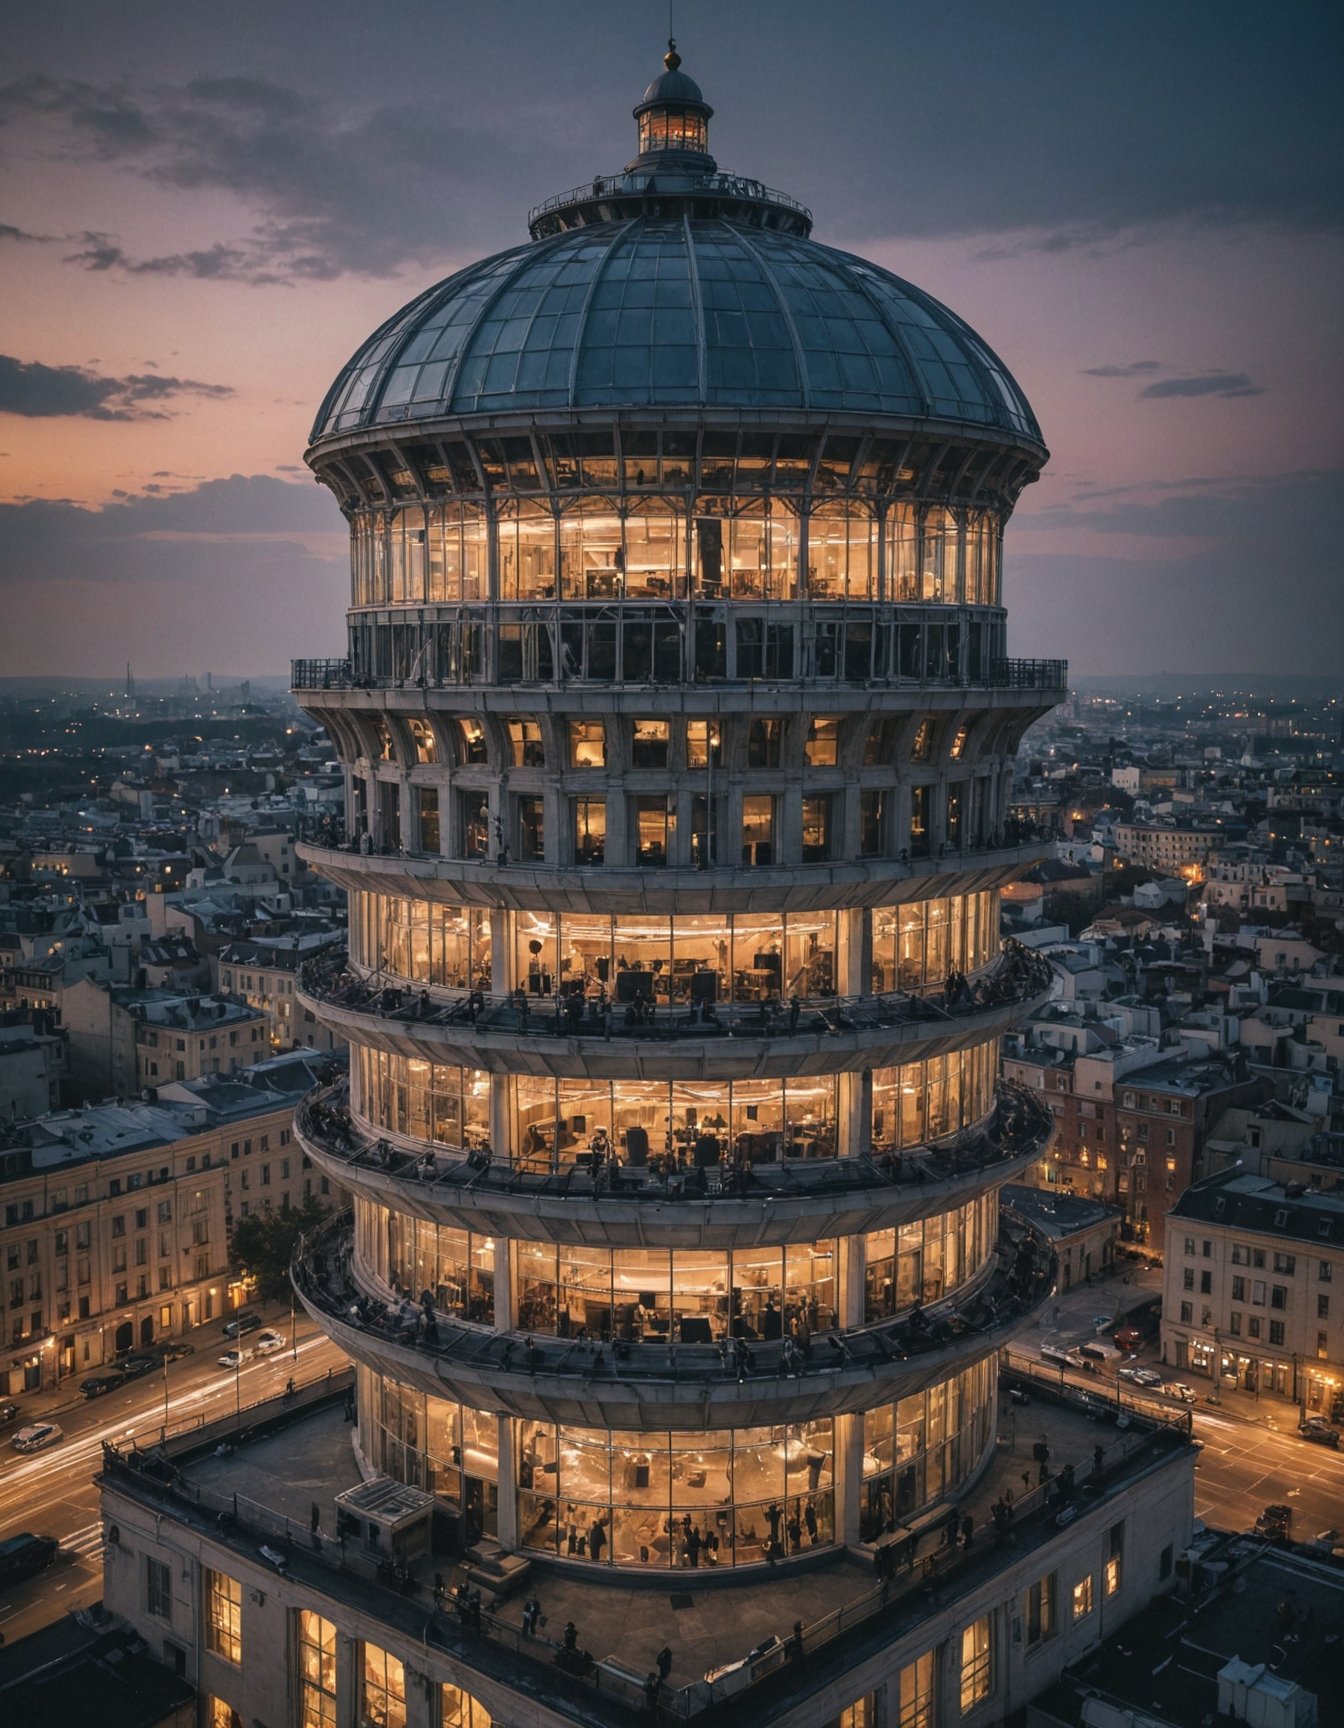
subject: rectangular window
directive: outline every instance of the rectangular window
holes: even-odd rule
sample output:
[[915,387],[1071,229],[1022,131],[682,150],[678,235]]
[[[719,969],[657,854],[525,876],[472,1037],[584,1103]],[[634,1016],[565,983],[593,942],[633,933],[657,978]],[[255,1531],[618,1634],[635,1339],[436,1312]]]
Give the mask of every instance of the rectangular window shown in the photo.
[[599,796],[571,799],[575,856],[577,862],[584,865],[600,865],[604,862],[606,835],[606,798]]
[[545,857],[544,836],[544,802],[541,796],[524,795],[517,798],[517,839],[516,856],[520,862],[543,862]]
[[1245,1300],[1246,1279],[1242,1276],[1233,1276],[1232,1281],[1232,1300],[1240,1302]]
[[1122,1521],[1112,1526],[1107,1534],[1107,1550],[1104,1567],[1104,1594],[1108,1599],[1118,1593],[1122,1582],[1122,1573],[1124,1526]]
[[716,768],[721,765],[721,730],[717,721],[692,721],[686,722],[686,750],[687,766],[690,770]]
[[835,767],[838,763],[840,720],[835,717],[815,717],[810,722],[808,735],[804,747],[805,761],[810,767]]
[[310,1610],[299,1610],[299,1647],[300,1695],[299,1728],[336,1728],[336,1629],[333,1623]]
[[827,795],[802,798],[802,861],[807,862],[827,861],[831,855],[831,798]]
[[438,789],[434,787],[416,787],[419,850],[423,853],[436,854],[440,851],[441,834]]
[[664,720],[638,719],[633,722],[631,753],[631,766],[635,769],[665,769],[668,764],[670,736],[670,723]]
[[1072,1617],[1075,1624],[1086,1617],[1093,1611],[1093,1581],[1090,1573],[1074,1585],[1072,1596]]
[[773,850],[774,798],[768,795],[753,794],[744,796],[742,802],[742,863],[750,865],[768,865],[774,863]]
[[880,790],[860,792],[860,855],[866,857],[882,856],[886,850],[887,808],[888,794]]
[[1271,1308],[1277,1310],[1285,1310],[1287,1305],[1287,1290],[1285,1286],[1273,1285],[1271,1289]]
[[1282,1347],[1285,1342],[1285,1324],[1280,1321],[1269,1321],[1269,1341],[1271,1345]]
[[1262,1322],[1259,1316],[1251,1316],[1248,1321],[1247,1328],[1247,1336],[1252,1339],[1260,1339],[1262,1335]]
[[960,1708],[963,1715],[969,1714],[978,1704],[989,1698],[992,1690],[992,1654],[990,1617],[983,1616],[964,1629],[961,1636],[960,1693]]
[[1317,1300],[1317,1318],[1321,1320],[1327,1320],[1329,1317],[1329,1297],[1326,1295],[1318,1295]]
[[900,1670],[898,1685],[898,1707],[894,1728],[935,1728],[935,1669],[934,1652],[929,1651]]
[[400,1659],[367,1642],[364,1647],[362,1720],[382,1728],[406,1728],[407,1721],[404,1666]]
[[636,797],[630,800],[638,863],[646,867],[665,867],[667,863],[669,828],[668,798],[663,794]]
[[206,1591],[206,1641],[208,1650],[237,1665],[241,1665],[241,1583],[222,1573],[207,1568],[205,1575]]
[[577,769],[591,768],[600,769],[605,767],[605,726],[603,721],[576,720],[569,723],[571,765]]
[[170,1569],[168,1565],[150,1556],[146,1556],[146,1605],[149,1615],[171,1623],[172,1614]]
[[1027,1594],[1026,1639],[1028,1650],[1052,1636],[1056,1630],[1054,1601],[1055,1593],[1055,1574],[1050,1574],[1039,1580],[1030,1587]]
[[1193,1317],[1193,1307],[1191,1303],[1187,1302],[1182,1302],[1180,1306],[1180,1314],[1181,1322],[1188,1324],[1192,1323]]
[[1295,1275],[1296,1263],[1295,1255],[1291,1254],[1276,1252],[1273,1259],[1273,1270],[1277,1273],[1291,1276]]

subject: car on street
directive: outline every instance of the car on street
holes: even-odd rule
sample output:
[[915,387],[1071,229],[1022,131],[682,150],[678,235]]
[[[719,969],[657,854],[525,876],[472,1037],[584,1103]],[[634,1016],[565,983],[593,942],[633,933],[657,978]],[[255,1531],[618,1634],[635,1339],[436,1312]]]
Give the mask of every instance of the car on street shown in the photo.
[[1161,1392],[1166,1396],[1177,1399],[1184,1403],[1191,1404],[1197,1402],[1197,1394],[1193,1388],[1186,1383],[1170,1381],[1161,1383]]
[[24,1426],[14,1436],[11,1443],[14,1450],[23,1453],[35,1452],[59,1441],[64,1437],[63,1430],[58,1424],[46,1422]]
[[224,1325],[222,1329],[224,1335],[228,1337],[239,1337],[261,1328],[263,1323],[260,1315],[251,1311],[242,1311]]
[[286,1342],[281,1335],[272,1330],[266,1329],[256,1334],[253,1343],[253,1348],[258,1355],[271,1355],[285,1348]]
[[130,1377],[119,1371],[109,1371],[84,1379],[80,1385],[80,1391],[86,1399],[92,1399],[112,1392],[127,1383]]
[[1117,1348],[1127,1353],[1133,1353],[1141,1347],[1144,1340],[1143,1333],[1136,1328],[1127,1326],[1119,1329],[1113,1334],[1113,1341]]
[[162,1365],[160,1357],[144,1353],[132,1353],[116,1358],[112,1366],[129,1380],[136,1379],[160,1369]]
[[1118,1377],[1127,1380],[1132,1384],[1146,1388],[1162,1387],[1161,1375],[1153,1370],[1139,1367],[1127,1366],[1117,1370]]
[[1050,1344],[1041,1344],[1040,1349],[1041,1360],[1054,1366],[1084,1369],[1087,1365],[1086,1360],[1076,1348],[1068,1348]]
[[51,1565],[59,1550],[57,1538],[25,1532],[0,1541],[0,1585],[10,1585],[44,1570]]
[[17,1419],[19,1415],[19,1406],[11,1400],[0,1400],[0,1426],[6,1426]]
[[218,1362],[221,1367],[231,1370],[237,1370],[244,1364],[253,1359],[254,1352],[251,1348],[237,1347],[224,1353],[218,1358]]
[[1284,1543],[1290,1540],[1293,1514],[1291,1507],[1283,1503],[1272,1503],[1265,1507],[1255,1521],[1255,1532],[1270,1541]]
[[1340,1443],[1340,1431],[1320,1416],[1309,1416],[1298,1424],[1298,1433],[1305,1440],[1338,1449]]
[[171,1341],[163,1344],[158,1347],[164,1360],[170,1362],[194,1353],[196,1347],[190,1343],[179,1341]]

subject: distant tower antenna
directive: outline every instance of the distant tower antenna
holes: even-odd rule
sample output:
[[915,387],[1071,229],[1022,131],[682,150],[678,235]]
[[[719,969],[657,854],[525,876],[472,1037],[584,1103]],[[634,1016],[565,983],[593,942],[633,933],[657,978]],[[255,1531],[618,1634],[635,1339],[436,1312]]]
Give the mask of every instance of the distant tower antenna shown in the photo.
[[126,673],[125,694],[128,699],[134,699],[135,695],[135,688],[131,664],[129,659],[126,666]]

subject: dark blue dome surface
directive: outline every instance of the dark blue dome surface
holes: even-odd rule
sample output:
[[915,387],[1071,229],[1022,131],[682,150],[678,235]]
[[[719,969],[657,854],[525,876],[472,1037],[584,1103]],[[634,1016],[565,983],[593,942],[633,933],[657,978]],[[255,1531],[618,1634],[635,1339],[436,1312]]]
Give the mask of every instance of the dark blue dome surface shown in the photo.
[[603,407],[767,408],[804,413],[833,411],[957,422],[1043,443],[1032,409],[1000,360],[960,318],[930,296],[876,265],[803,237],[716,219],[650,216],[565,231],[488,258],[435,285],[406,306],[368,339],[339,375],[319,413],[312,438],[458,416]]

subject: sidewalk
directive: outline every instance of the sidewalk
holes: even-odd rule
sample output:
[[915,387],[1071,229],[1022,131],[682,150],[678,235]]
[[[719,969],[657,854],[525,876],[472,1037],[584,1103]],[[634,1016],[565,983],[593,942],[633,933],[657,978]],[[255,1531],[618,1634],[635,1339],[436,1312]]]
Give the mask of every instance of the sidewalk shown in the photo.
[[[63,1377],[58,1387],[14,1393],[11,1400],[19,1406],[19,1416],[11,1432],[20,1426],[57,1418],[74,1410],[101,1403],[100,1399],[86,1399],[79,1389],[84,1380],[109,1371],[109,1363],[78,1369]],[[193,1361],[198,1356],[207,1356],[217,1343],[220,1352],[229,1346],[222,1329],[231,1316],[221,1316],[202,1324],[186,1334],[169,1334],[163,1342],[188,1344],[194,1347],[195,1356],[180,1360]],[[247,1311],[260,1313],[265,1324],[288,1336],[290,1312],[287,1302],[247,1303]],[[161,1369],[142,1377],[143,1385],[161,1383]],[[300,1309],[298,1319],[306,1318]],[[147,1352],[156,1346],[145,1346]]]

